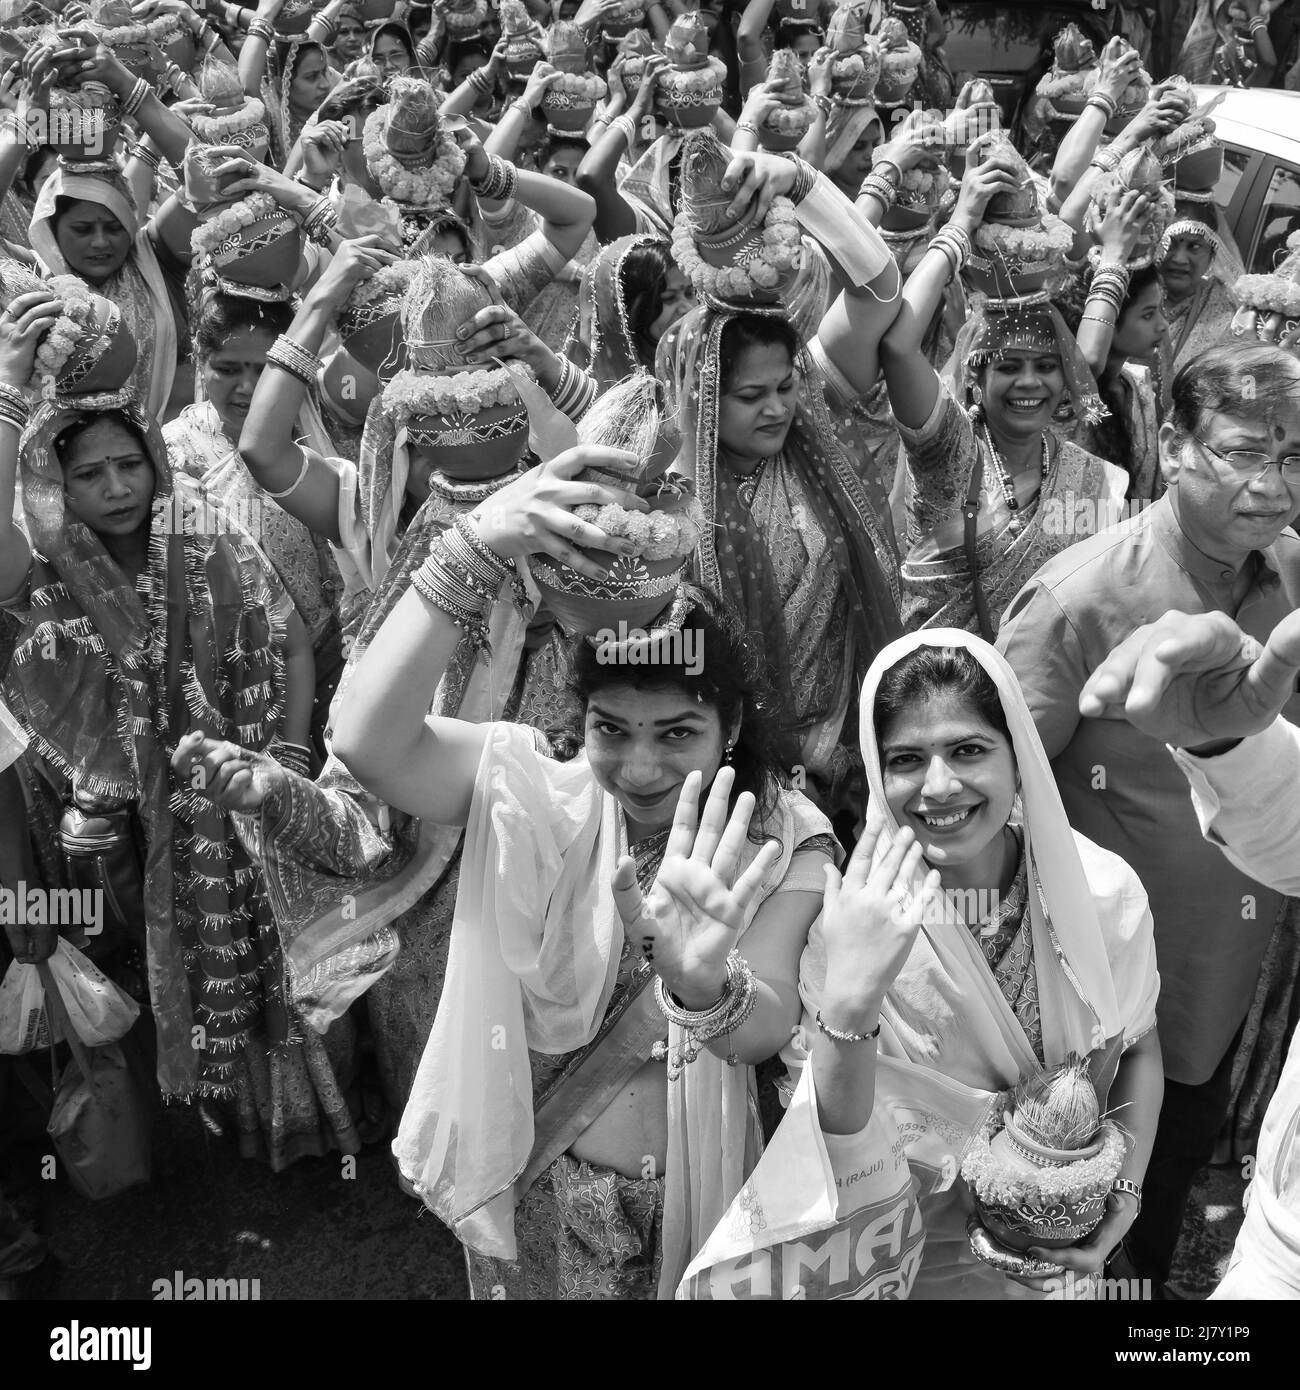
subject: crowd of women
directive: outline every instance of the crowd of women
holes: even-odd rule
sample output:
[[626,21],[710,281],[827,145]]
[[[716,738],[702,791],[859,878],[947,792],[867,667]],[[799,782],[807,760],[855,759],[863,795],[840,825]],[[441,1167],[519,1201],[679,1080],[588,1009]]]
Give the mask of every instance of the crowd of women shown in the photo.
[[[63,1012],[52,958],[72,948],[140,1011],[120,1043],[136,1086],[201,1108],[206,1125],[278,1171],[304,1158],[391,1144],[398,1181],[455,1230],[475,1297],[1034,1297],[1124,1276],[1162,1297],[1195,1174],[1214,1153],[1251,1153],[1296,1020],[1300,920],[1201,841],[1180,774],[1161,743],[1087,745],[1079,692],[1112,645],[1169,607],[1230,613],[1261,641],[1300,598],[1300,366],[1290,349],[1300,253],[1280,246],[1275,275],[1247,277],[1213,197],[1223,152],[1184,75],[1160,79],[1159,54],[1209,52],[1216,76],[1257,81],[1285,71],[1284,5],[1102,6],[1102,31],[1043,32],[1043,71],[1011,124],[988,83],[948,65],[944,5],[886,0],[685,5],[638,0],[200,3],[10,5],[0,75],[0,877],[20,894],[99,891],[98,930],[11,913],[0,965],[41,968],[50,1026],[0,1062],[2,1123],[45,1122],[32,1062]],[[1092,1216],[1004,1245],[975,1219],[979,1165],[1015,1096],[1080,1076],[1121,1142]],[[24,1173],[11,1164],[0,1199],[0,1280],[39,1267],[45,1243],[24,1217]],[[752,1258],[819,1231],[870,1230],[843,1271],[810,1257],[762,1283]],[[1237,1252],[1237,1291],[1251,1291],[1251,1252]]]

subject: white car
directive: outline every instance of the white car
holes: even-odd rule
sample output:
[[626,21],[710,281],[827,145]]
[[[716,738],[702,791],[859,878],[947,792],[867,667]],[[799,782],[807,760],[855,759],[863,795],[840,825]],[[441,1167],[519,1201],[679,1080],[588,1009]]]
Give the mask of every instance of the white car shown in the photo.
[[1222,93],[1224,98],[1211,114],[1224,147],[1224,170],[1216,189],[1216,202],[1222,208],[1235,237],[1248,273],[1268,273],[1286,254],[1286,239],[1300,228],[1300,93],[1265,88],[1245,89],[1199,86],[1194,89],[1198,107]]

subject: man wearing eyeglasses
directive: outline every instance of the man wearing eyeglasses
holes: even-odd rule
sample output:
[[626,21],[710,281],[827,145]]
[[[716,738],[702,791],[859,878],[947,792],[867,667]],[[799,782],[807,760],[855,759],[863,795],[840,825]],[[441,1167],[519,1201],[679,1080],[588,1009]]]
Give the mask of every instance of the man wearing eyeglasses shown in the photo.
[[[1184,779],[1162,743],[1123,721],[1080,718],[1078,696],[1091,675],[1132,632],[1169,611],[1225,614],[1261,643],[1300,602],[1300,537],[1287,527],[1300,510],[1300,360],[1270,344],[1217,346],[1186,363],[1173,382],[1171,415],[1159,435],[1160,463],[1168,491],[1141,514],[1103,533],[1082,539],[1044,565],[1015,598],[1002,619],[998,645],[1016,671],[1045,744],[1072,826],[1130,863],[1147,889],[1154,920],[1161,988],[1157,1019],[1167,1087],[1138,1217],[1109,1272],[1151,1279],[1158,1290],[1167,1280],[1193,1178],[1212,1153],[1229,1108],[1233,1061],[1270,938],[1289,902],[1282,894],[1248,877],[1217,849],[1204,843]],[[1300,717],[1300,701],[1292,701],[1290,717]]]

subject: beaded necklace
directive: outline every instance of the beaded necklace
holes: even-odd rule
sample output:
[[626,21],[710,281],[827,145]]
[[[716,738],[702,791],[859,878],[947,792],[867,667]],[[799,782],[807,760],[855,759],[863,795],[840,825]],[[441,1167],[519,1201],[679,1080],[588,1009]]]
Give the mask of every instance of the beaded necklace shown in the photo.
[[758,488],[768,465],[773,459],[781,457],[779,454],[761,459],[756,468],[747,474],[735,475],[737,479],[738,495],[747,510],[752,510]]
[[[1020,514],[1020,504],[1015,492],[1014,483],[1008,467],[996,445],[986,422],[982,433],[994,467],[996,484],[1010,513],[1009,529],[1012,535],[1018,535],[1023,529],[1024,521]],[[1047,431],[1041,433],[1041,467],[1040,490],[1045,487],[1049,468],[1049,448]]]

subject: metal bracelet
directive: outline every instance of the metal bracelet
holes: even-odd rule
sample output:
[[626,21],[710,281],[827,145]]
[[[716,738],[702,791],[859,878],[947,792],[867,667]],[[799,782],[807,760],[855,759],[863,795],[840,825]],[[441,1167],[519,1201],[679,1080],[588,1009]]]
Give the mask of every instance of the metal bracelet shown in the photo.
[[881,1025],[879,1021],[873,1030],[867,1033],[859,1033],[835,1029],[824,1021],[820,1008],[816,1015],[816,1022],[820,1031],[835,1041],[848,1044],[855,1044],[877,1039],[881,1030]]

